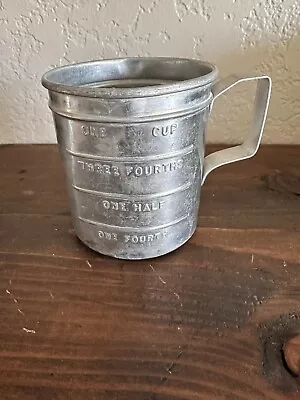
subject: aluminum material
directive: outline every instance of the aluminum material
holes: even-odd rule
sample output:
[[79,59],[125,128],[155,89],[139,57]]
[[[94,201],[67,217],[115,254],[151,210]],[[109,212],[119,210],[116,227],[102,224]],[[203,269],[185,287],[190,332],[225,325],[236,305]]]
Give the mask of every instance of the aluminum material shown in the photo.
[[[53,113],[57,136],[66,171],[73,222],[77,235],[86,245],[100,253],[123,259],[143,259],[155,257],[171,252],[185,243],[194,233],[197,223],[201,186],[209,173],[221,165],[251,157],[256,153],[260,143],[270,98],[271,80],[266,76],[238,78],[232,77],[217,82],[217,69],[214,65],[195,60],[176,58],[127,58],[96,61],[71,65],[50,70],[43,76],[42,83],[49,91],[50,100],[49,105]],[[252,124],[243,144],[205,156],[205,128],[213,103],[217,97],[238,83],[257,79],[257,87]]]

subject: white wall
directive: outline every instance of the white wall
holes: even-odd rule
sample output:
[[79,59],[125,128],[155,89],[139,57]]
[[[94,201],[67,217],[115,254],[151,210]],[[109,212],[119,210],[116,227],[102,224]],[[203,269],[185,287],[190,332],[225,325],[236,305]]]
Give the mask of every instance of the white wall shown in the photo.
[[[217,63],[222,76],[234,72],[261,72],[270,74],[274,83],[270,112],[263,142],[274,143],[300,143],[300,4],[299,0],[11,0],[0,0],[0,143],[21,142],[55,142],[55,135],[50,112],[47,106],[47,92],[40,84],[41,74],[51,67],[81,60],[127,56],[171,56],[194,57]],[[241,87],[226,98],[220,99],[213,113],[209,129],[209,142],[234,142],[241,139],[248,117],[253,90],[250,84]]]

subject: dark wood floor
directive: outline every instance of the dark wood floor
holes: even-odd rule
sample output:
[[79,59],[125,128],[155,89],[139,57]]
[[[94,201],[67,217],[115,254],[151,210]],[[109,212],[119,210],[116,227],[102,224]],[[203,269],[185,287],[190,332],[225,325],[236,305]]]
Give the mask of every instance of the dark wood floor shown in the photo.
[[75,237],[70,218],[62,166],[56,146],[13,145],[0,147],[0,399],[77,400],[255,400],[266,399],[275,400],[300,399],[300,379],[289,371],[284,360],[283,345],[300,332],[300,147],[263,147],[254,159],[221,168],[210,175],[204,186],[198,228],[191,240],[177,251],[155,260],[128,262],[104,257],[88,249]]

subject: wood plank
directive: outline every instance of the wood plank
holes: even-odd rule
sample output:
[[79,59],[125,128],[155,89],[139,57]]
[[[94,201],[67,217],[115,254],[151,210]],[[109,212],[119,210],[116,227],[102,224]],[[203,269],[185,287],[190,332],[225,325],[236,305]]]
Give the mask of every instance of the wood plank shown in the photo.
[[300,165],[300,147],[265,147],[254,159],[220,169],[210,177],[204,187],[198,228],[192,239],[180,249],[166,256],[153,260],[129,262],[101,256],[82,245],[75,236],[69,212],[62,168],[56,146],[0,146],[2,179],[0,185],[0,399],[15,399],[160,400],[248,400],[257,399],[286,400],[299,398],[300,380],[288,372],[282,360],[282,347],[289,338],[300,331],[300,242],[299,238],[300,214],[298,190]]
[[[246,228],[265,227],[285,227],[289,229],[297,228],[297,219],[299,207],[299,148],[291,146],[282,147],[268,146],[258,152],[255,158],[220,168],[213,172],[208,178],[203,188],[200,216],[201,226],[228,227],[235,227],[242,226]],[[0,163],[2,174],[2,179],[0,183],[1,202],[0,209],[1,214],[27,213],[32,214],[59,215],[69,215],[64,172],[62,162],[56,145],[40,145],[26,146],[26,152],[21,144],[13,146],[0,146]],[[209,151],[217,150],[216,146],[210,146]],[[288,200],[289,208],[285,207]],[[12,154],[17,162],[12,160]]]

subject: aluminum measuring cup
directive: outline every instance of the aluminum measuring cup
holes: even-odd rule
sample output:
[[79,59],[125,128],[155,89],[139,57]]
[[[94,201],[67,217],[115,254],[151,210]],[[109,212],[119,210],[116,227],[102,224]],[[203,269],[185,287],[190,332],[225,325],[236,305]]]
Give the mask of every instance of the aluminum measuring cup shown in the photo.
[[[193,234],[196,229],[201,187],[209,173],[219,166],[252,157],[259,147],[268,109],[271,89],[271,79],[267,76],[243,77],[232,76],[224,80],[217,81],[218,70],[214,65],[196,60],[179,58],[151,58],[128,58],[85,62],[52,69],[43,76],[42,83],[49,91],[49,105],[53,113],[58,142],[65,165],[73,222],[78,237],[89,247],[103,254],[125,259],[146,259],[169,253],[185,243]],[[252,122],[248,134],[241,145],[222,150],[204,157],[206,123],[213,104],[217,97],[239,83],[257,79],[257,85]]]

